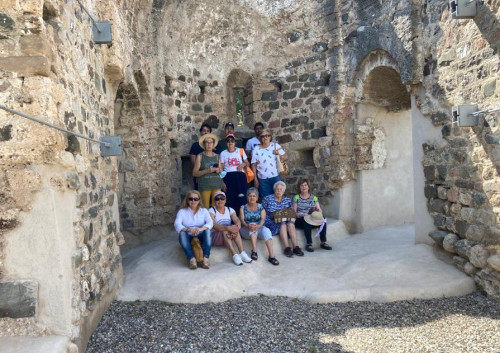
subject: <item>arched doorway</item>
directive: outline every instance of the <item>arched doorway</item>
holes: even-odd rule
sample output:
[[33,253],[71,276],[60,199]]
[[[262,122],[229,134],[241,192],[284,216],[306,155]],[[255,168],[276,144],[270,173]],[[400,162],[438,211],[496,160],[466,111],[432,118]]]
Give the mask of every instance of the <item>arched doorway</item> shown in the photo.
[[396,62],[385,51],[377,51],[369,54],[362,62],[355,81],[355,111],[353,124],[355,163],[356,168],[355,179],[349,187],[354,198],[353,203],[352,222],[357,233],[383,226],[407,224],[414,222],[413,152],[412,137],[411,96],[402,82]]

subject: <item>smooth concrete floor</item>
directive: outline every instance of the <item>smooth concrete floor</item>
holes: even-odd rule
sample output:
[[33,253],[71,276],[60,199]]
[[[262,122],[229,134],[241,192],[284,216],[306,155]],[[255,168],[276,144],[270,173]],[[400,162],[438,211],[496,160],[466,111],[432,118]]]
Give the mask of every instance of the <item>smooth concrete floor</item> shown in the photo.
[[[244,296],[259,295],[294,297],[322,303],[330,302],[367,301],[386,302],[411,299],[424,299],[465,295],[475,290],[474,281],[453,266],[437,258],[434,248],[424,244],[414,245],[414,225],[387,227],[368,231],[362,234],[348,235],[341,221],[330,221],[328,225],[328,241],[333,247],[333,251],[319,250],[319,240],[315,240],[315,253],[306,252],[304,257],[287,258],[282,253],[282,248],[278,237],[274,237],[274,250],[281,265],[273,266],[267,260],[267,251],[263,243],[259,242],[259,260],[239,267],[233,264],[228,250],[222,247],[212,247],[211,260],[211,269],[188,270],[185,256],[178,242],[177,235],[172,228],[163,228],[157,235],[162,239],[143,245],[123,249],[124,280],[116,299],[124,301],[157,300],[175,303],[192,303],[219,302]],[[244,249],[250,254],[250,241],[243,240]],[[299,240],[303,244],[303,234],[298,234]]]

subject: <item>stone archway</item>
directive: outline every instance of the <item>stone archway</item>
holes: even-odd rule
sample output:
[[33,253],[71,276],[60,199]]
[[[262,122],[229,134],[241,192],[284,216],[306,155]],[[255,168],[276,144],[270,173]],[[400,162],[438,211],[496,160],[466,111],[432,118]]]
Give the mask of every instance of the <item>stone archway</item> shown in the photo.
[[[240,125],[245,125],[251,128],[254,122],[252,105],[253,103],[253,92],[252,77],[246,72],[240,69],[233,69],[228,76],[226,83],[227,109],[227,116],[237,124]],[[241,107],[241,112],[237,107],[237,103],[240,103]],[[238,121],[238,115],[241,114],[241,121]]]
[[354,180],[344,185],[339,194],[343,217],[350,226],[351,231],[362,232],[376,227],[414,223],[412,122],[411,117],[411,97],[406,87],[402,84],[398,66],[394,59],[384,51],[380,50],[369,53],[361,63],[354,79],[354,99],[353,126]]

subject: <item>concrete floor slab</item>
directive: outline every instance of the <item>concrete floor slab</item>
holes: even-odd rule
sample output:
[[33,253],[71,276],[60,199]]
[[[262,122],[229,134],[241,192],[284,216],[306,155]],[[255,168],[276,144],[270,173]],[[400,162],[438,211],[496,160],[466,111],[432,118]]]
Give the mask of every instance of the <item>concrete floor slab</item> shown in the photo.
[[64,336],[45,336],[39,337],[24,336],[20,337],[0,337],[0,353],[68,353],[68,348],[71,344],[69,338]]
[[[316,251],[301,257],[288,258],[284,256],[278,238],[274,236],[274,246],[280,265],[274,266],[267,262],[267,252],[263,243],[259,242],[259,260],[240,266],[234,266],[227,250],[221,247],[212,249],[210,269],[189,270],[175,232],[170,228],[166,230],[164,239],[123,251],[124,281],[117,298],[124,301],[145,300],[158,300],[176,303],[191,303],[218,302],[240,297],[259,294],[302,298],[315,302],[371,301],[384,302],[411,299],[424,299],[468,294],[475,290],[474,281],[453,266],[438,259],[430,246],[424,244],[414,245],[414,227],[410,225],[382,228],[351,236],[347,235],[341,221],[329,222],[328,240],[333,246],[333,251],[325,251],[316,246]],[[243,241],[246,252],[250,251],[250,241]]]

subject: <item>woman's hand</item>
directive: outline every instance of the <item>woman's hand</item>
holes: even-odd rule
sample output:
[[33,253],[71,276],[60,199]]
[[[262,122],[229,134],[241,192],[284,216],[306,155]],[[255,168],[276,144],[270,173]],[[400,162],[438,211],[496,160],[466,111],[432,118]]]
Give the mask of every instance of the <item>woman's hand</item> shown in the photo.
[[230,225],[232,226],[228,226],[227,228],[230,233],[238,233],[239,229],[238,226],[234,225]]
[[189,231],[188,232],[193,235],[195,236],[197,235],[201,232],[202,232],[201,228],[189,228]]
[[249,226],[248,224],[248,229],[251,231],[257,231],[259,229],[259,225],[255,224],[250,224]]

